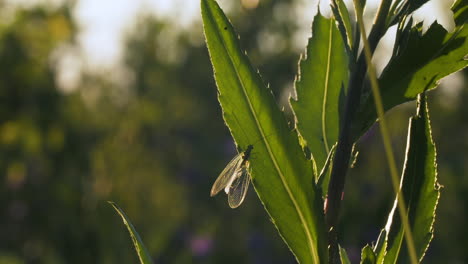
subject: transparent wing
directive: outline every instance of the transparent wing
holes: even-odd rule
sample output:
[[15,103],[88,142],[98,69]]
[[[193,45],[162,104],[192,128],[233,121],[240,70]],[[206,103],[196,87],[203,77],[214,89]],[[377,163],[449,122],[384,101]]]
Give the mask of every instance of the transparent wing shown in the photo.
[[233,181],[233,177],[236,177],[236,173],[239,169],[242,163],[243,159],[242,153],[239,153],[231,160],[218,177],[214,184],[213,185],[210,194],[212,196],[216,195],[220,191]]
[[228,194],[228,202],[230,207],[233,208],[237,208],[243,201],[247,193],[250,181],[250,173],[248,163],[238,170],[236,174],[237,177],[234,180],[230,186],[230,188]]

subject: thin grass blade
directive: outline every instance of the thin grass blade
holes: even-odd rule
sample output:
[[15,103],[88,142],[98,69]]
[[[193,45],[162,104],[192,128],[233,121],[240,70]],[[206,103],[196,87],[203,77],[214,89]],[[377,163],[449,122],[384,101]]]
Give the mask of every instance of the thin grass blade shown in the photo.
[[109,201],[109,203],[121,217],[123,222],[127,228],[129,232],[131,237],[137,254],[141,264],[152,264],[151,256],[150,255],[143,242],[141,238],[134,227],[131,223],[128,217],[118,205],[111,201]]

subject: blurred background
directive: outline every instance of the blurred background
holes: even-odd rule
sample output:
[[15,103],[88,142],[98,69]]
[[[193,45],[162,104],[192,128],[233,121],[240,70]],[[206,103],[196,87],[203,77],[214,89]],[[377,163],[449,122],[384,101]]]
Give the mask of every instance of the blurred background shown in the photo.
[[[137,257],[126,229],[117,215],[105,201],[111,200],[119,204],[131,219],[157,263],[295,263],[294,258],[276,231],[251,188],[244,205],[235,210],[228,208],[225,195],[209,198],[210,187],[219,173],[236,152],[233,142],[223,121],[202,30],[198,1],[168,0],[112,1],[0,0],[0,263],[137,263]],[[467,71],[446,78],[439,89],[430,93],[433,135],[438,147],[439,181],[444,186],[439,204],[434,239],[424,263],[468,263],[468,195],[468,164],[468,106]],[[316,2],[303,0],[219,0],[220,4],[227,13],[241,37],[242,45],[273,90],[280,105],[285,106],[293,85],[298,59],[310,35],[311,20],[316,11]],[[340,233],[341,241],[355,264],[359,260],[360,248],[376,239],[394,199],[377,126],[373,127],[359,142],[360,156],[347,181]],[[408,117],[414,113],[414,102],[397,107],[389,113],[391,131],[401,171],[405,146]],[[383,42],[380,54],[385,55],[392,45]],[[446,3],[441,2],[432,9],[441,14]],[[368,15],[375,11],[376,3],[371,0]]]

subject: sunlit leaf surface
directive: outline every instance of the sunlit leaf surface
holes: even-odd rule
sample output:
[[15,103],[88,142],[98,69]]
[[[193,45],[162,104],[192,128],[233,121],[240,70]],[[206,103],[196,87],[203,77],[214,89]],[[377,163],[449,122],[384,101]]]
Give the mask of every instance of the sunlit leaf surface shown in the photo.
[[340,246],[339,249],[340,256],[341,262],[343,264],[351,264],[351,261],[350,261],[348,256],[346,250]]
[[373,247],[373,250],[376,256],[376,263],[379,264],[383,263],[385,255],[386,255],[387,251],[386,252],[387,246],[387,234],[385,229],[383,229],[380,234],[378,239],[376,243]]
[[[435,146],[432,139],[429,115],[425,101],[419,102],[417,115],[411,118],[409,127],[406,156],[401,185],[402,191],[401,191],[407,207],[409,220],[418,259],[421,260],[425,253],[433,236],[433,226],[435,218],[435,212],[440,193],[437,181],[436,152]],[[399,213],[395,204],[385,228],[388,235],[388,248],[384,263],[400,263],[404,260],[398,258],[405,255],[402,251],[406,250],[406,247],[402,246],[404,242],[403,226],[401,225]]]
[[348,74],[348,64],[347,57],[342,37],[333,18],[327,19],[319,13],[315,16],[312,28],[313,35],[309,40],[306,53],[300,61],[300,72],[295,84],[297,96],[297,100],[291,99],[291,105],[295,114],[297,127],[300,134],[306,141],[308,147],[312,153],[318,171],[320,172],[324,165],[328,155],[333,145],[337,142],[339,130],[341,98],[342,100],[345,92],[343,87],[347,84]]
[[343,37],[343,39],[346,39],[349,50],[352,50],[353,38],[353,31],[350,16],[346,5],[344,1],[342,0],[336,0],[337,7],[332,5],[332,10],[336,20],[338,21],[338,27]]
[[368,245],[367,245],[362,249],[361,258],[361,264],[375,264],[376,262],[376,258],[375,254],[372,249],[373,248]]
[[[409,30],[401,41],[401,50],[397,51],[397,55],[392,59],[384,70],[379,79],[379,83],[385,110],[390,109],[395,106],[408,101],[414,100],[418,94],[424,91],[431,90],[437,86],[440,79],[467,66],[468,62],[466,56],[468,53],[468,28],[466,24],[466,20],[468,16],[468,9],[462,2],[464,1],[459,1],[452,8],[454,15],[456,26],[453,32],[448,32],[440,25],[435,22],[431,26],[423,35],[422,30],[422,23],[417,25]],[[376,113],[373,101],[371,95],[363,101],[359,116],[361,122],[360,131],[357,131],[357,138],[361,135],[376,121]]]
[[201,6],[205,35],[218,89],[219,100],[223,111],[223,116],[237,145],[244,150],[249,145],[253,144],[251,163],[251,174],[253,184],[264,206],[287,244],[301,263],[327,263],[327,242],[323,217],[322,200],[315,188],[313,174],[312,163],[306,159],[298,142],[297,133],[290,130],[282,113],[277,106],[270,90],[266,88],[260,77],[251,65],[247,57],[240,48],[238,37],[235,33],[232,26],[216,2],[212,0],[201,0]]

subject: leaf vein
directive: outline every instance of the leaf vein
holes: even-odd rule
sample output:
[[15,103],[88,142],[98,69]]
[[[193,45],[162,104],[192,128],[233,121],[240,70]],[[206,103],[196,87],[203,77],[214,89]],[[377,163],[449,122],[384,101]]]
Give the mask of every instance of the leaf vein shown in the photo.
[[[308,226],[305,219],[304,215],[291,190],[285,179],[283,174],[274,155],[270,145],[266,139],[266,137],[262,127],[248,95],[246,89],[239,72],[237,68],[235,67],[233,58],[228,49],[224,39],[220,35],[219,37],[228,55],[230,63],[236,74],[239,83],[242,89],[245,98],[249,106],[250,111],[254,120],[257,125],[258,130],[261,135],[269,154],[272,161],[280,177],[281,181],[291,200],[300,219],[302,225],[305,231],[308,241],[309,247],[311,251],[314,264],[315,263],[320,263],[319,259],[318,254],[314,249],[312,236]],[[219,27],[217,34],[219,35]]]
[[327,65],[325,76],[324,91],[323,95],[322,112],[322,135],[324,142],[325,149],[328,154],[329,150],[328,141],[326,130],[326,109],[328,93],[330,72],[331,56],[331,54],[332,50],[331,50],[333,38],[332,29],[333,31],[333,23],[330,19],[329,36],[328,46],[327,61]]

